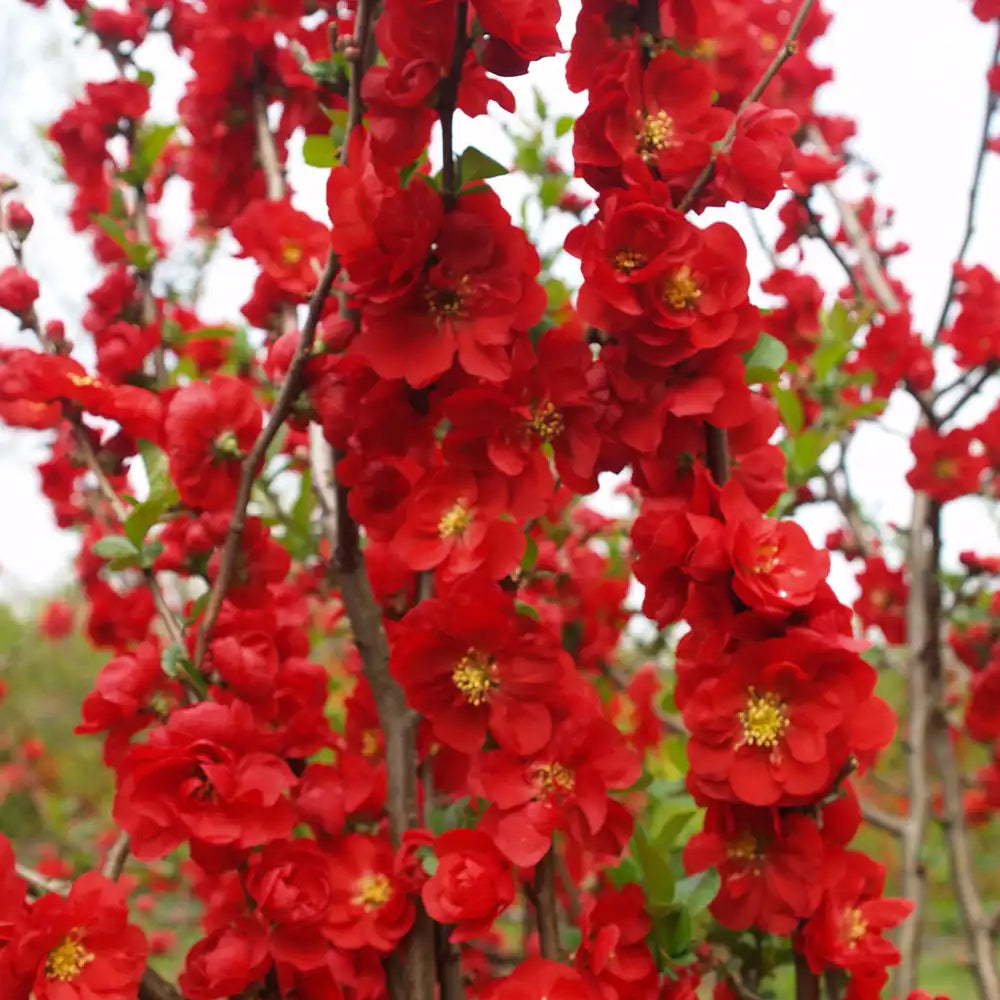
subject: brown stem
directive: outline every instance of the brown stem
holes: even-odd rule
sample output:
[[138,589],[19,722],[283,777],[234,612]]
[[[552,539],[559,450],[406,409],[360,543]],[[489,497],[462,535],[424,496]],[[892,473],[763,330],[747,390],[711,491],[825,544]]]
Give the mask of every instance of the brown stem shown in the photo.
[[796,40],[813,5],[814,0],[804,0],[790,25],[784,41],[761,77],[742,102],[730,125],[712,156],[678,206],[680,212],[685,213],[689,210],[713,178],[719,156],[728,152],[735,138],[740,118],[750,105],[759,99],[783,65],[796,52]]
[[992,930],[992,922],[985,910],[977,886],[972,853],[965,824],[962,777],[944,712],[939,710],[932,725],[932,745],[941,778],[944,815],[944,827],[952,884],[969,947],[972,970],[981,1000],[1000,1000],[1000,979]]
[[926,892],[926,874],[922,858],[928,823],[931,794],[927,742],[932,710],[932,688],[941,674],[940,647],[940,596],[937,581],[937,564],[939,556],[938,507],[926,494],[916,493],[914,497],[907,562],[910,573],[910,584],[907,603],[908,681],[908,717],[904,744],[908,784],[908,812],[902,829],[900,893],[914,903],[914,911],[900,929],[898,941],[901,957],[894,984],[896,991],[904,997],[916,987],[923,929],[923,915]]
[[556,861],[554,845],[536,865],[532,894],[532,901],[535,906],[541,957],[548,959],[558,961],[562,958],[556,894]]
[[819,976],[811,971],[804,956],[796,952],[795,959],[795,1000],[820,1000],[820,981]]
[[442,82],[440,88],[440,95],[437,108],[442,130],[442,180],[443,194],[446,210],[454,207],[457,194],[457,184],[453,137],[454,115],[457,105],[458,92],[468,41],[467,32],[468,4],[467,0],[460,0],[457,6],[454,38],[451,63],[448,75]]
[[130,846],[129,835],[122,831],[118,836],[115,842],[109,850],[101,870],[104,876],[114,881],[118,880],[128,859]]
[[717,485],[723,485],[728,481],[730,474],[730,460],[726,431],[705,422],[706,452],[707,464],[713,478]]
[[435,931],[437,946],[437,969],[440,986],[440,1000],[465,1000],[465,989],[461,965],[461,954],[459,946],[448,940],[451,927],[436,924]]

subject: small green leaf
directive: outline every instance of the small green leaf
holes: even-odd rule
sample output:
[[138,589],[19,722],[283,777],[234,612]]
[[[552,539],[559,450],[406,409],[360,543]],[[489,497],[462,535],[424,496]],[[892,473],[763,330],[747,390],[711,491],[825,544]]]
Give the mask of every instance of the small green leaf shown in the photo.
[[801,477],[807,478],[817,466],[819,459],[829,444],[827,437],[813,428],[804,432],[793,441],[791,457],[794,467]]
[[474,147],[470,146],[465,149],[459,158],[458,163],[459,176],[462,185],[472,182],[506,175],[509,171],[504,166]]
[[798,394],[791,390],[778,387],[774,387],[773,392],[783,422],[790,433],[796,434],[802,429],[804,422],[804,410]]
[[537,543],[533,537],[529,535],[526,538],[526,545],[524,554],[521,561],[521,573],[526,574],[531,572],[538,558],[538,547]]
[[146,501],[134,507],[123,524],[123,528],[127,538],[138,548],[143,546],[146,535],[151,527],[157,523],[166,507],[165,499],[159,496],[158,498]]
[[575,122],[575,117],[568,115],[563,115],[557,121],[555,127],[555,134],[557,138],[561,138],[573,129]]
[[536,621],[540,621],[540,615],[537,609],[531,605],[521,601],[515,601],[515,609],[518,614],[524,615]]
[[157,558],[162,554],[165,549],[164,544],[158,540],[153,540],[143,545],[140,560],[140,564],[143,569],[151,569]]
[[173,643],[165,649],[161,657],[161,668],[167,676],[185,682],[203,698],[207,693],[207,685],[204,678],[187,657],[187,651],[182,643]]
[[675,891],[676,900],[683,903],[692,914],[696,914],[705,909],[718,893],[721,883],[720,875],[713,867],[702,872],[682,878],[676,882]]
[[129,538],[121,535],[110,535],[100,539],[92,545],[91,550],[93,554],[104,560],[127,560],[131,562],[137,560],[140,554],[138,549]]
[[303,158],[306,164],[319,168],[332,168],[338,161],[338,148],[333,139],[330,135],[310,135],[305,138],[303,145]]
[[544,97],[541,91],[536,89],[534,94],[535,98],[535,107],[536,113],[539,119],[544,122],[547,118],[548,110]]
[[638,827],[633,834],[632,849],[643,872],[643,885],[650,911],[654,913],[668,908],[674,899],[675,881],[669,862],[649,841],[642,829]]
[[762,332],[754,348],[747,353],[744,358],[747,369],[760,368],[772,371],[778,371],[785,365],[788,359],[787,349],[781,341],[766,332]]
[[139,449],[144,465],[149,487],[149,499],[154,499],[166,498],[172,494],[173,488],[169,472],[169,460],[164,450],[147,440],[139,440]]

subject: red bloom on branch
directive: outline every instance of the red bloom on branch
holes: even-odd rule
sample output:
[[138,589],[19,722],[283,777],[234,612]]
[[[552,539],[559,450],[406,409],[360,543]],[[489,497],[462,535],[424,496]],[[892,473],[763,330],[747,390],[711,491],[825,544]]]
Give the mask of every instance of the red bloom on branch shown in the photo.
[[123,892],[115,883],[96,872],[88,872],[76,880],[66,898],[49,893],[28,907],[20,921],[15,925],[9,942],[0,953],[0,994],[7,1000],[105,1000],[134,1000],[145,967],[148,947],[143,931],[128,922],[128,909]]
[[250,389],[237,378],[214,374],[208,382],[194,382],[179,390],[171,401],[165,421],[166,447],[170,460],[170,472],[183,501],[193,507],[214,510],[231,508],[235,502],[243,456],[253,445],[262,426],[261,411]]
[[600,833],[608,816],[608,789],[626,788],[638,778],[641,769],[639,759],[615,727],[601,718],[584,721],[569,720],[560,724],[548,745],[536,753],[518,756],[501,749],[483,754],[476,781],[490,804],[478,827],[491,836],[502,853],[514,863],[525,867],[537,864],[549,848],[556,828],[570,831],[573,837],[584,839]]
[[811,917],[819,904],[822,893],[823,859],[823,840],[815,821],[807,815],[716,803],[708,807],[704,829],[689,840],[684,850],[684,862],[687,872],[700,872],[712,867],[719,871],[722,881],[721,889],[709,907],[713,915],[722,925],[735,930],[754,928],[777,935],[791,934],[803,918]]
[[905,476],[912,489],[923,491],[941,504],[967,494],[978,493],[981,476],[989,465],[987,457],[979,451],[973,433],[966,429],[955,429],[942,435],[931,427],[920,427],[915,430],[911,440],[911,447],[915,460],[915,467]]
[[[883,936],[883,932],[901,923],[914,908],[910,900],[881,898],[885,880],[885,867],[858,852],[845,852],[837,870],[830,872],[830,882],[816,915],[806,923],[801,935],[801,949],[813,971],[820,974],[829,966],[843,969],[860,979],[871,977],[879,987],[887,980],[886,967],[899,963],[900,955],[895,946]],[[880,995],[876,989],[871,996]]]
[[873,555],[866,559],[864,569],[856,578],[861,592],[854,605],[854,610],[865,627],[875,626],[881,629],[889,644],[899,645],[906,641],[906,604],[908,588],[902,569],[890,569],[882,557]]
[[439,568],[443,580],[452,580],[479,570],[489,579],[498,580],[512,573],[520,563],[525,544],[523,532],[509,514],[504,518],[507,495],[500,478],[476,477],[467,472],[447,469],[429,472],[415,487],[406,502],[406,518],[392,541],[393,550],[411,569],[421,571]]
[[7,838],[0,833],[0,947],[11,939],[24,911],[27,885],[16,873],[14,852]]
[[252,716],[246,706],[237,703],[227,706],[207,702],[174,711],[166,725],[152,732],[147,743],[131,747],[118,765],[118,785],[114,808],[115,821],[132,836],[132,851],[141,861],[161,857],[187,839],[217,847],[247,848],[289,835],[296,817],[286,794],[296,781],[287,764],[277,756],[253,749],[258,740]]
[[406,293],[391,299],[371,299],[362,312],[362,328],[356,348],[383,379],[402,378],[415,388],[426,386],[450,369],[457,354],[459,365],[467,374],[493,382],[503,381],[510,372],[508,349],[516,330],[526,331],[542,317],[546,302],[544,290],[535,280],[540,268],[538,255],[521,230],[513,226],[497,195],[489,192],[461,195],[455,208],[443,218],[432,255],[425,261],[422,276]]
[[602,993],[587,983],[579,972],[559,962],[540,958],[532,958],[521,962],[508,977],[498,982],[488,995],[489,1000],[600,1000]]
[[231,223],[232,233],[241,245],[244,256],[252,257],[260,266],[263,272],[290,296],[305,297],[311,294],[324,267],[330,244],[330,235],[327,228],[304,213],[292,208],[289,202],[258,199],[250,202]]
[[250,984],[264,976],[271,964],[265,927],[259,920],[247,917],[232,925],[219,928],[194,945],[188,953],[178,984],[187,1000],[219,1000],[239,994]]
[[571,673],[571,662],[553,635],[530,618],[515,611],[513,599],[494,585],[468,578],[443,597],[423,601],[405,616],[393,638],[391,669],[403,687],[410,705],[429,719],[437,740],[464,753],[474,753],[481,749],[488,730],[501,745],[519,753],[534,753],[547,743],[553,730],[549,705],[560,697],[562,681]]
[[331,895],[327,911],[326,934],[336,946],[348,949],[372,948],[384,953],[392,951],[411,926],[414,916],[414,907],[405,890],[394,875],[392,848],[386,840],[359,835],[351,835],[342,839],[331,852]]
[[39,286],[37,281],[19,267],[11,266],[0,271],[0,309],[4,309],[21,318],[25,318],[39,296]]
[[464,941],[487,934],[496,919],[514,900],[515,888],[509,865],[486,834],[473,829],[456,829],[445,832],[434,841],[433,850],[437,863],[434,872],[422,886],[421,895],[428,914],[441,924],[454,926],[450,936],[452,941]]
[[687,781],[695,797],[765,806],[808,802],[827,792],[854,755],[865,760],[888,743],[894,732],[894,715],[884,702],[873,695],[875,672],[855,653],[827,644],[812,632],[740,646],[714,665],[717,675],[699,684],[683,709],[683,718],[691,734],[687,750],[691,767]]

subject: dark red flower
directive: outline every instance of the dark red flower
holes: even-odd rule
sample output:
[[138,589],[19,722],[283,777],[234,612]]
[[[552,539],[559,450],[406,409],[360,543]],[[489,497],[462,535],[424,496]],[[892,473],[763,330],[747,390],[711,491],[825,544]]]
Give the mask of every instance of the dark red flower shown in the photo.
[[165,422],[166,448],[170,458],[170,472],[183,501],[193,507],[214,510],[231,508],[235,502],[243,454],[253,446],[262,425],[261,411],[250,389],[238,379],[224,375],[213,375],[208,382],[193,382],[178,391],[171,401]]

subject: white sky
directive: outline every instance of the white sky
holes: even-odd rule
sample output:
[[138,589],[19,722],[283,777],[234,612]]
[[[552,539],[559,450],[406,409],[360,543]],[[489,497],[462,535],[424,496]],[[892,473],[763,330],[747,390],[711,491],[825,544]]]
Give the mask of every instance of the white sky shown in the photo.
[[[918,330],[933,328],[948,281],[949,265],[962,236],[967,192],[984,109],[985,73],[993,47],[993,31],[971,17],[968,0],[827,0],[836,19],[813,53],[817,62],[834,66],[836,80],[820,91],[820,108],[856,117],[860,134],[853,147],[881,172],[879,195],[896,210],[895,235],[911,244],[911,252],[893,262],[893,272],[910,287]],[[42,318],[62,318],[73,332],[97,275],[83,241],[70,233],[61,216],[69,197],[37,136],[39,128],[56,116],[89,77],[110,78],[111,68],[88,42],[79,46],[68,12],[55,0],[41,12],[15,0],[0,0],[0,172],[22,179],[22,195],[37,219],[26,249],[30,268],[42,285]],[[75,536],[56,529],[33,465],[45,452],[40,435],[0,426],[0,598],[22,606],[68,581],[68,565],[78,545]],[[899,399],[886,418],[890,433],[868,425],[859,433],[852,452],[850,473],[865,508],[885,520],[906,523],[910,497],[903,478],[912,460],[899,434],[913,426],[914,409]],[[965,547],[1000,552],[995,522],[977,501],[958,501],[945,508],[945,543],[952,556]],[[1000,157],[991,156],[982,187],[979,226],[968,259],[1000,268]],[[236,316],[253,274],[248,261],[215,267],[201,309],[208,322]],[[540,86],[554,114],[578,113],[583,99],[566,92],[560,58],[535,66],[529,80],[515,83],[519,98],[532,107],[528,86]],[[157,72],[153,116],[167,122],[183,85],[183,74],[166,46],[156,41],[144,63]],[[475,144],[503,162],[510,150],[496,124],[463,122],[456,132],[456,146]],[[291,170],[299,207],[322,218],[324,173],[304,166]],[[807,254],[808,265],[830,290],[841,287],[841,272],[818,243]],[[184,201],[178,196],[160,214],[166,236],[181,239],[189,223]],[[758,280],[770,271],[739,213],[725,216],[744,232],[751,254],[751,271]],[[818,543],[836,519],[831,512],[812,507],[802,519]],[[11,317],[0,315],[0,344],[26,343]],[[566,0],[563,37],[567,41],[579,2]],[[513,178],[497,185],[502,196],[514,201],[519,190]],[[836,585],[846,595],[851,586],[841,570]],[[11,262],[0,247],[0,268]],[[766,217],[762,227],[775,231]]]

